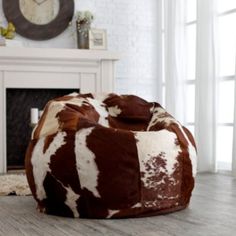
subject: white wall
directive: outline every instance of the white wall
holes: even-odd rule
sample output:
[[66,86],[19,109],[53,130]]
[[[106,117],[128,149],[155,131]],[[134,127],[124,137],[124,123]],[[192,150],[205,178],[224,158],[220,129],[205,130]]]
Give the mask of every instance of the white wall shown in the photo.
[[[139,95],[149,100],[153,100],[156,96],[156,75],[157,55],[158,54],[156,37],[157,27],[157,0],[75,0],[76,10],[89,10],[93,12],[96,18],[93,24],[94,27],[107,29],[108,37],[108,49],[125,53],[124,54],[123,59],[118,63],[117,68],[116,92],[125,94],[130,93]],[[66,31],[56,38],[45,41],[33,41],[17,36],[17,39],[23,41],[24,45],[30,47],[37,47],[76,48],[75,26],[73,23]],[[1,6],[0,8],[0,22],[6,23]]]

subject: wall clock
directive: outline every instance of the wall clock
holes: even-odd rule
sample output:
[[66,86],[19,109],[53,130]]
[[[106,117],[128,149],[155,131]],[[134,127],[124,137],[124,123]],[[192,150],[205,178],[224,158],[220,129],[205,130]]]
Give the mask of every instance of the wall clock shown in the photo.
[[8,21],[13,23],[15,25],[17,33],[24,37],[35,40],[44,40],[52,38],[57,36],[61,33],[67,28],[69,24],[72,19],[74,12],[74,0],[3,0],[3,7],[4,13]]

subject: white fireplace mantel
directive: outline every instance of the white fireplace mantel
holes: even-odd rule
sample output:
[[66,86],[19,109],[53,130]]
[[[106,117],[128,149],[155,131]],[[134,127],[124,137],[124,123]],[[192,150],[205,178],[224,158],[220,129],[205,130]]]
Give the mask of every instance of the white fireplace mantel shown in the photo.
[[7,172],[6,144],[6,88],[73,88],[78,89],[79,87],[81,93],[93,92],[113,92],[114,88],[115,66],[115,62],[121,57],[117,52],[104,51],[69,49],[58,49],[20,48],[16,48],[0,47],[0,173]]

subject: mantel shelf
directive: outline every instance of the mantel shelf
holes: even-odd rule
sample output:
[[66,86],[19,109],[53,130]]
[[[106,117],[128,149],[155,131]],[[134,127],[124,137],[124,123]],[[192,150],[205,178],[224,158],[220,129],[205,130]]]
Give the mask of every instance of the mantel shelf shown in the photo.
[[120,55],[119,53],[106,50],[91,50],[71,49],[67,49],[45,48],[32,48],[16,47],[18,48],[12,47],[0,47],[0,59],[34,59],[41,60],[45,59],[64,60],[66,59],[71,60],[79,60],[83,59],[90,60],[115,60],[113,61],[119,60],[121,56]]

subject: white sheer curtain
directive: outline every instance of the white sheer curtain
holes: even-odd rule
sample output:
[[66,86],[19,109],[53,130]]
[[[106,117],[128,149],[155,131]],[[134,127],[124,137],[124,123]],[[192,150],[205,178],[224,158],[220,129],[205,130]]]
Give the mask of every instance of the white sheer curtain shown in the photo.
[[184,123],[184,80],[186,80],[185,57],[185,0],[164,0],[164,10],[165,19],[164,17],[165,27],[165,39],[164,37],[165,45],[165,68],[166,94],[166,110],[170,113],[180,121]]
[[[233,141],[233,152],[232,167],[232,173],[235,178],[236,176],[236,82],[235,82],[235,86],[234,91],[235,91],[234,96],[235,94],[234,105],[234,126]],[[235,81],[236,81],[236,59],[235,61]]]
[[[195,122],[195,136],[198,148],[198,171],[215,171],[215,167],[216,119],[216,89],[215,56],[215,31],[214,33],[215,25],[215,12],[214,10],[215,0],[198,0],[197,31],[196,77],[196,95],[195,99],[196,103]],[[164,0],[165,8],[165,67],[166,89],[166,109],[178,119],[185,124],[185,83],[187,79],[186,76],[186,26],[185,22],[186,10],[186,0]]]
[[156,81],[156,85],[157,89],[156,94],[156,101],[157,101],[161,104],[163,104],[163,99],[162,80],[162,76],[163,72],[162,69],[163,65],[162,58],[162,21],[162,0],[157,0],[157,52],[158,50],[157,57],[157,61],[159,62],[156,67],[157,67],[156,70],[157,78],[161,78],[157,80]]
[[195,136],[198,149],[198,171],[215,171],[216,169],[216,129],[216,108],[217,98],[216,93],[217,89],[216,68],[215,21],[215,0],[198,0],[197,7],[197,39],[196,62],[196,98],[195,121]]
[[[192,83],[195,87],[195,120],[193,124],[195,125],[195,137],[198,149],[198,172],[207,171],[213,172],[217,171],[216,149],[217,139],[217,132],[219,125],[218,113],[219,101],[219,88],[222,78],[219,78],[219,61],[221,61],[218,53],[220,48],[218,41],[221,37],[218,33],[219,15],[216,8],[217,0],[197,0],[197,18],[196,23],[197,27],[196,38],[196,79]],[[165,35],[164,39],[165,45],[165,72],[166,104],[166,110],[182,122],[186,123],[185,119],[186,115],[185,112],[187,108],[185,105],[185,93],[188,82],[186,76],[186,53],[187,49],[186,42],[186,30],[187,26],[185,21],[186,11],[186,2],[192,0],[164,0],[165,30]],[[234,131],[233,144],[232,167],[233,173],[236,177],[236,77],[235,79],[235,85]],[[228,143],[232,141],[229,137]]]

